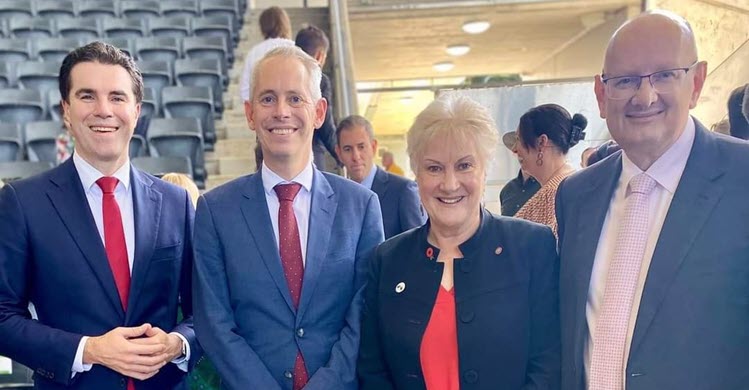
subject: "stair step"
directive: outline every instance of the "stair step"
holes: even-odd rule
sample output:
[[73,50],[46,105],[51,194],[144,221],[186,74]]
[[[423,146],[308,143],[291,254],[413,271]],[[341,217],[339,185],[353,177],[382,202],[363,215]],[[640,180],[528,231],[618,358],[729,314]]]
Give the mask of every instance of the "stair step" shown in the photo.
[[231,175],[238,176],[251,173],[255,171],[255,163],[254,156],[250,157],[223,157],[218,159],[219,173],[221,175]]

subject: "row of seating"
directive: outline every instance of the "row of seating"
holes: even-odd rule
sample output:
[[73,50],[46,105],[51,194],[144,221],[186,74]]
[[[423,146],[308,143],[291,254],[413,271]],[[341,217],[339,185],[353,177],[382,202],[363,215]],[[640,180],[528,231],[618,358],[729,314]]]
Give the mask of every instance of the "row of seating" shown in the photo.
[[1,0],[0,5],[0,18],[8,19],[37,17],[42,16],[97,17],[116,16],[139,17],[168,16],[207,16],[219,14],[229,14],[239,21],[247,5],[245,0],[164,0],[160,1],[152,0],[36,0]]
[[[156,157],[171,157],[186,158],[190,163],[190,169],[188,173],[196,182],[200,188],[204,187],[206,175],[203,145],[203,133],[202,126],[199,120],[195,118],[157,118],[150,121],[146,137],[136,134],[131,138],[129,154],[131,159],[147,156]],[[45,163],[50,166],[56,165],[58,159],[57,154],[57,144],[59,136],[66,132],[60,121],[37,121],[24,124],[26,125],[4,123],[0,124],[0,162],[4,163],[24,160],[24,156],[28,156],[28,161]]]

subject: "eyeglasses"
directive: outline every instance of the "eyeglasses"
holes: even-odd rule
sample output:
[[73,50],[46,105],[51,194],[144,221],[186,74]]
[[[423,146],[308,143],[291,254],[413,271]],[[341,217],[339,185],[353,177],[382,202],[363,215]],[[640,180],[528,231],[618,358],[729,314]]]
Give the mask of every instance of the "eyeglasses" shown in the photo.
[[635,95],[639,89],[643,78],[648,78],[651,86],[658,94],[669,94],[674,93],[679,86],[684,77],[700,61],[697,61],[688,67],[663,70],[646,75],[636,75],[602,78],[602,81],[605,85],[606,94],[609,98],[617,100],[622,99],[629,99]]

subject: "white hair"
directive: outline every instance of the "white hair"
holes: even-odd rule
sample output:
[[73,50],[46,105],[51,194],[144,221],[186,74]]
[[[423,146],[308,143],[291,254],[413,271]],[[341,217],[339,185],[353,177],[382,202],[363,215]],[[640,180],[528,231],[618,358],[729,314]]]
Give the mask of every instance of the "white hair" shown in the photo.
[[303,65],[309,77],[309,89],[312,99],[316,102],[322,97],[320,88],[322,76],[322,71],[318,62],[298,47],[296,46],[282,46],[274,49],[265,54],[255,65],[252,70],[250,101],[253,98],[258,84],[259,72],[263,64],[273,58],[280,57],[296,59]]

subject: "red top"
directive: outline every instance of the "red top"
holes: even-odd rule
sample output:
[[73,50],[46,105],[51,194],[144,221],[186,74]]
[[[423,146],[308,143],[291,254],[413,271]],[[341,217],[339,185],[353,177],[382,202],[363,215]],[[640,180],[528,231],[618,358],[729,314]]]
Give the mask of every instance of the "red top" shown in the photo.
[[420,359],[427,390],[460,390],[459,377],[458,353],[454,289],[447,291],[441,284],[428,325],[424,333],[420,349]]

